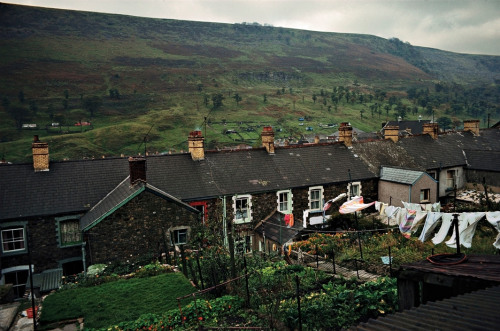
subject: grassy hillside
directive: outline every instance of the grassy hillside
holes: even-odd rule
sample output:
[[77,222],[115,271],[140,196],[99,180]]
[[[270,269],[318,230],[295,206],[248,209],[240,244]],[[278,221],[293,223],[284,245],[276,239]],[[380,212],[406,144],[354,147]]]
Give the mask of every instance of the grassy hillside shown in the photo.
[[[296,140],[307,134],[330,134],[336,130],[323,125],[347,121],[365,131],[378,130],[382,122],[403,114],[406,119],[448,115],[455,121],[477,114],[482,120],[487,112],[493,121],[498,120],[499,93],[495,85],[500,76],[500,57],[465,55],[415,47],[395,39],[388,40],[374,36],[315,32],[246,24],[224,24],[141,18],[128,16],[58,10],[0,4],[0,117],[0,155],[10,162],[25,162],[30,160],[30,142],[34,133],[50,143],[51,159],[78,158],[136,154],[186,150],[189,130],[200,129],[204,130],[209,148],[219,148],[243,143],[251,145],[257,144],[262,125],[274,125],[278,139],[290,138]],[[429,101],[409,100],[406,92],[411,88],[429,91],[433,107],[428,108]],[[438,81],[453,82],[448,98],[433,99]],[[461,111],[448,112],[454,101],[470,105],[480,98],[486,102],[479,111],[465,107]],[[456,85],[463,96],[471,89],[481,91],[472,98],[457,101]],[[23,129],[21,124],[37,124],[37,129]],[[91,122],[92,126],[74,126],[80,122]],[[299,126],[298,117],[306,118],[305,125]],[[390,97],[397,97],[400,107],[390,101]],[[216,106],[213,97],[223,102]],[[230,128],[238,133],[225,133]]]

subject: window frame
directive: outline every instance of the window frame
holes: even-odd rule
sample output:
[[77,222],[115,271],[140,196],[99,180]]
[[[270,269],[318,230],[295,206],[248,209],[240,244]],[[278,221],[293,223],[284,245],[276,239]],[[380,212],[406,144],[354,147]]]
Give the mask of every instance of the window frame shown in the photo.
[[[15,223],[6,223],[1,225],[0,232],[0,238],[1,246],[0,250],[4,256],[23,254],[27,253],[27,233],[26,228],[27,222],[17,222]],[[21,240],[12,241],[4,242],[4,232],[6,233],[10,231],[18,231],[18,229],[22,231],[22,248],[18,248],[5,250],[5,244],[9,245],[13,243],[17,243],[21,242]]]
[[[424,189],[421,189],[420,192],[420,203],[429,203],[430,201],[430,189],[428,188]],[[424,196],[424,199],[422,199],[422,195]],[[427,199],[425,199],[426,195],[427,197]]]
[[[348,183],[347,188],[348,201],[349,200],[350,200],[355,196],[361,196],[361,192],[362,186],[360,181],[356,181],[358,182],[354,182]],[[357,187],[358,192],[357,193],[359,194],[355,194],[351,195],[352,190]]]
[[[190,235],[190,227],[182,226],[178,226],[169,229],[170,239],[171,245],[174,246],[186,245],[189,243]],[[185,241],[183,242],[179,241],[179,236],[181,232],[183,232],[185,237]]]
[[[312,212],[321,212],[323,209],[324,195],[324,191],[323,186],[313,186],[315,187],[310,187],[308,193],[308,203],[309,211]],[[316,191],[319,191],[319,196],[317,199],[312,197],[312,193]],[[312,208],[312,207],[313,202],[318,204],[318,208]]]
[[203,225],[206,225],[208,217],[208,205],[207,201],[198,201],[194,202],[190,202],[189,205],[197,209],[199,208],[196,208],[202,206],[203,208],[203,210],[201,212],[202,218],[201,220]]
[[[235,254],[245,254],[250,253],[254,250],[252,248],[253,240],[253,236],[248,234],[247,234],[239,238],[235,238],[234,245],[234,250]],[[243,247],[243,251],[239,251],[239,244],[241,243],[243,244],[242,249]]]
[[[277,198],[277,210],[282,213],[284,214],[288,214],[292,213],[293,209],[293,199],[292,191],[290,190],[281,190],[276,192]],[[288,195],[287,196],[286,201],[287,202],[281,200],[281,196],[284,194]],[[287,207],[286,209],[281,209],[281,205],[286,202]]]
[[[251,195],[237,195],[233,196],[233,204],[234,222],[235,224],[239,224],[248,223],[252,221],[252,199]],[[238,201],[243,200],[247,200],[246,207],[247,214],[246,217],[238,217],[237,207]]]
[[[55,218],[57,223],[56,230],[57,231],[58,245],[61,248],[65,248],[69,247],[80,246],[81,245],[83,241],[83,237],[82,232],[80,228],[79,216],[72,215],[72,216],[59,217]],[[63,242],[63,224],[70,223],[70,222],[74,222],[78,224],[78,228],[79,240],[77,241]]]
[[[457,184],[457,170],[455,169],[451,169],[453,170],[447,170],[446,173],[446,189],[449,190],[453,190]],[[450,178],[449,174],[452,174],[451,178]],[[451,181],[451,187],[450,184],[449,184]]]

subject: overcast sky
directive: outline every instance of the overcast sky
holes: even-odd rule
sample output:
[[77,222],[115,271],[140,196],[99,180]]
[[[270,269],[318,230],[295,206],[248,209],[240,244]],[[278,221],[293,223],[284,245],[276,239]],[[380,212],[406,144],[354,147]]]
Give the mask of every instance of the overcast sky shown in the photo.
[[500,55],[500,0],[20,0],[16,1],[0,0],[2,2],[48,7],[121,14],[149,17],[212,22],[234,23],[249,22],[267,23],[277,27],[285,27],[317,31],[370,34],[386,38],[396,37],[413,45],[436,48],[461,53]]

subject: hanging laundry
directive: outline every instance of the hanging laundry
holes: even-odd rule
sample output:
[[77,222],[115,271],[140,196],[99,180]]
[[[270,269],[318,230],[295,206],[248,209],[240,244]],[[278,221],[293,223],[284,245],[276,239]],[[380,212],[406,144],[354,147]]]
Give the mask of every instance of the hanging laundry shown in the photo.
[[494,212],[486,212],[486,218],[489,223],[495,227],[495,228],[498,232],[498,234],[495,241],[493,244],[494,248],[500,249],[500,211],[496,211]]
[[375,202],[367,203],[369,204],[364,204],[362,196],[356,196],[350,200],[341,205],[342,206],[338,209],[341,214],[354,213],[354,212],[362,210],[375,204]]
[[444,240],[448,233],[451,226],[452,221],[451,223],[452,217],[453,219],[452,213],[443,213],[442,216],[442,222],[441,227],[438,232],[431,241],[436,245],[444,241]]
[[378,201],[376,201],[375,204],[375,210],[380,212],[381,205],[382,203]]
[[416,215],[411,228],[411,233],[415,233],[418,229],[420,225],[421,225],[423,220],[425,220],[427,216],[427,212],[425,211],[417,210]]
[[400,208],[401,207],[391,206],[388,205],[385,209],[385,213],[388,218],[392,218]]
[[[472,243],[472,239],[479,221],[481,219],[485,216],[485,212],[475,212],[473,213],[462,213],[459,217],[459,232],[460,244],[467,248],[470,248]],[[453,242],[451,239],[446,243],[448,247],[456,248],[456,238],[454,234],[453,238]],[[461,227],[460,219],[462,218],[463,225]]]
[[303,213],[303,228],[307,228],[307,219],[309,215],[310,210],[309,212],[309,210],[304,210]]
[[284,220],[285,224],[288,228],[293,227],[294,223],[294,219],[293,214],[286,214],[284,218]]
[[411,229],[416,216],[417,211],[416,210],[406,209],[404,213],[404,218],[403,216],[402,221],[399,225],[400,232],[402,233],[405,238],[409,239],[411,235]]
[[437,212],[428,212],[427,215],[422,231],[418,239],[422,242],[423,242],[427,241],[430,237],[435,228],[439,225],[442,214],[443,213]]
[[384,203],[382,203],[380,207],[380,215],[385,215],[385,209],[387,208],[388,204]]
[[412,203],[401,201],[404,207],[405,208],[411,210],[419,211],[422,210],[420,204],[416,203]]
[[339,200],[347,195],[346,193],[342,193],[333,199],[331,199],[326,202],[325,203],[323,208],[323,212],[327,211],[330,208],[333,203]]

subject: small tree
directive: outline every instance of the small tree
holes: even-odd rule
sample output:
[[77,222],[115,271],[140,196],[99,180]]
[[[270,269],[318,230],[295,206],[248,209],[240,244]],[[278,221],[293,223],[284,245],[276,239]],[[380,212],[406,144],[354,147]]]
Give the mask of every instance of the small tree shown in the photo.
[[242,99],[241,96],[237,93],[235,93],[233,97],[235,100],[237,104],[238,106],[239,104],[239,102],[243,100]]
[[217,94],[213,94],[212,97],[213,109],[217,109],[223,106],[223,100],[226,98],[220,93],[215,93]]
[[92,118],[94,115],[98,110],[102,104],[102,101],[100,97],[96,96],[91,96],[93,97],[88,97],[83,100],[83,106],[89,113]]

